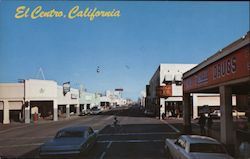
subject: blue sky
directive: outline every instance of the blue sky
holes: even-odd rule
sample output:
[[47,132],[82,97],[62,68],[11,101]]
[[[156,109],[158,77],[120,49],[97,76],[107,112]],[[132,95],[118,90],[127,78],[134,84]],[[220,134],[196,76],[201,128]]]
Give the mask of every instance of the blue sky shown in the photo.
[[[107,89],[124,88],[124,97],[135,99],[140,95],[140,91],[145,89],[145,87],[160,63],[199,63],[219,50],[244,35],[249,29],[249,2],[159,2],[147,1],[143,2],[129,1],[118,2],[112,1],[107,2],[93,1],[84,2],[50,1],[39,1],[35,2],[17,1],[8,1],[2,0],[0,4],[0,82],[15,82],[19,79],[24,79],[35,78],[40,66],[43,69],[46,79],[54,80],[61,84],[66,81],[71,81],[72,87],[78,87],[80,83],[89,91],[93,92],[97,91],[102,92]],[[91,22],[87,19],[75,19],[71,20],[63,18],[39,19],[35,20],[29,19],[15,19],[14,17],[16,8],[21,5],[33,8],[39,4],[46,10],[54,9],[63,10],[68,10],[78,4],[83,10],[87,7],[93,8],[95,7],[101,10],[108,10],[117,9],[121,11],[121,16],[118,18],[97,18]],[[100,68],[100,73],[95,72],[98,65]]]

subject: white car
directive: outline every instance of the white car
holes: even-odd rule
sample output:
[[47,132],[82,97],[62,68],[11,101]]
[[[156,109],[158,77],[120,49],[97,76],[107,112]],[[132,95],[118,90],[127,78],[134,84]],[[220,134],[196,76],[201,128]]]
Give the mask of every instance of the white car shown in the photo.
[[[238,112],[237,110],[233,110],[232,112],[232,116],[236,118],[244,118],[245,116],[245,112]],[[213,110],[215,111],[210,114],[213,118],[220,118],[221,117],[221,113],[220,110]]]
[[244,118],[245,116],[245,112],[240,112],[236,110],[232,110],[234,111],[232,113],[233,117],[240,118]]
[[101,114],[102,110],[96,106],[94,108],[93,106],[90,110],[90,114],[92,115],[96,115]]
[[233,159],[227,152],[223,145],[216,140],[212,138],[203,136],[195,135],[182,135],[177,139],[168,139],[168,137],[165,141],[165,148],[166,152],[170,154],[173,158],[178,159]]
[[220,118],[221,115],[220,110],[215,110],[211,113],[209,114],[213,117],[211,118]]

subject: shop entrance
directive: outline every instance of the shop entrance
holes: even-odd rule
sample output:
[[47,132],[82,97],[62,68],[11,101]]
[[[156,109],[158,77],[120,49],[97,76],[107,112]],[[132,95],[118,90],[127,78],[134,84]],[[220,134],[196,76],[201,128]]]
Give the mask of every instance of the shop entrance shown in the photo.
[[53,120],[53,101],[32,101],[30,102],[31,110],[30,112],[31,116],[31,122],[34,118],[35,113],[36,114],[38,115],[38,119],[51,120]]

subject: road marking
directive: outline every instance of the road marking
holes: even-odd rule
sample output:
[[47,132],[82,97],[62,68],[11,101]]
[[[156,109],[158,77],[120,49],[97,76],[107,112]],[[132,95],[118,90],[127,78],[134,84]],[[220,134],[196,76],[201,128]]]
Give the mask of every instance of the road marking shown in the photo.
[[109,149],[112,143],[112,140],[111,142],[109,142],[108,146],[107,144],[107,149]]
[[107,152],[103,152],[100,158],[101,159],[103,159],[106,153]]
[[164,142],[164,140],[111,140],[113,141],[108,140],[104,141],[106,140],[102,141],[97,141],[97,143],[111,143],[109,142],[116,143],[138,143],[153,142]]
[[161,121],[165,123],[175,131],[175,132],[180,133],[180,130],[179,130],[172,125],[170,124],[166,121]]
[[106,148],[102,154],[100,158],[101,159],[103,159],[106,153],[106,152],[110,147],[112,143],[112,141],[109,141],[107,146],[106,147]]
[[0,146],[0,148],[4,148],[17,147],[31,146],[39,146],[43,144],[44,143],[31,143],[33,144],[29,144],[15,145],[10,145],[4,146]]
[[150,133],[125,133],[111,134],[98,134],[98,136],[128,136],[133,135],[131,136],[138,135],[166,135],[177,134],[174,132],[154,132]]

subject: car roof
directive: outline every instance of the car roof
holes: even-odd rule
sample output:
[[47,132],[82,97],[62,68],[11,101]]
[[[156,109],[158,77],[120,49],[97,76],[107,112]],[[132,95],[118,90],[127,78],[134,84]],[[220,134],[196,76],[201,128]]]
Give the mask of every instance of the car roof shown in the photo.
[[72,127],[67,127],[60,130],[61,131],[85,131],[89,129],[91,127],[85,126],[76,126]]
[[199,143],[203,143],[216,144],[220,144],[217,140],[209,137],[197,135],[182,135],[181,137],[191,144]]

